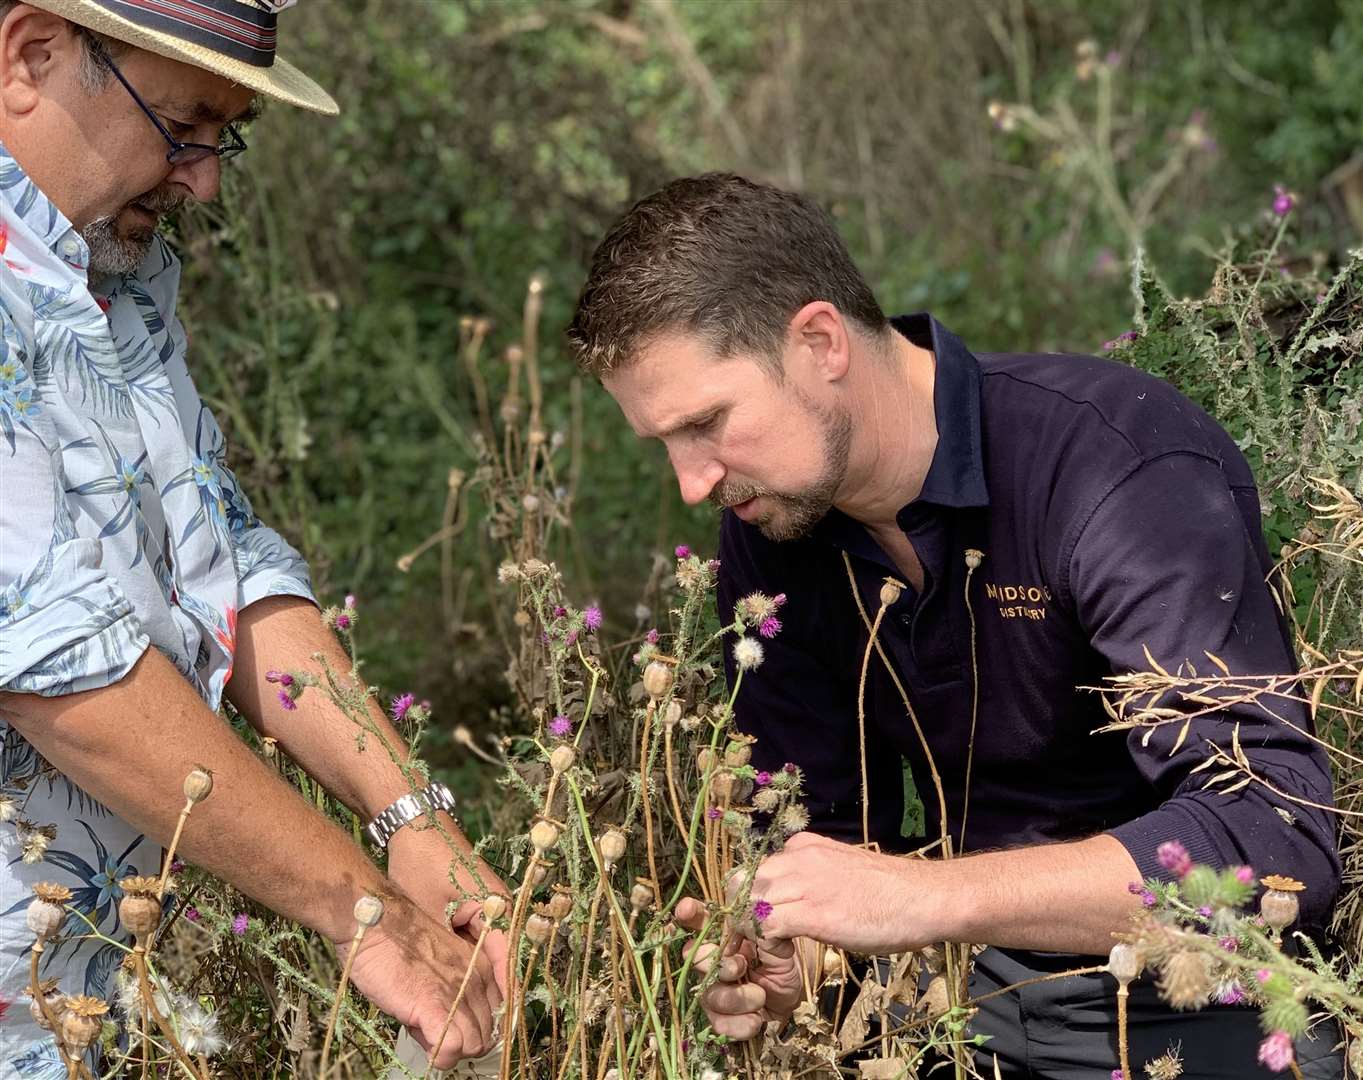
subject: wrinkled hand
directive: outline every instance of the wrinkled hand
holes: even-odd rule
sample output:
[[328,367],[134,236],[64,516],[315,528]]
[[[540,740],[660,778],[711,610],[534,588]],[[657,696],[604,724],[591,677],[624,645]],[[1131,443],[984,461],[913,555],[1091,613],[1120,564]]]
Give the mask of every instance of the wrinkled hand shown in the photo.
[[930,865],[860,848],[804,831],[791,837],[781,851],[766,858],[759,866],[751,890],[752,901],[765,900],[773,909],[760,926],[767,937],[791,939],[804,937],[857,954],[872,955],[892,954],[918,948],[941,938],[935,931],[934,905],[940,902],[939,892],[924,881],[915,889],[913,882],[930,871]]
[[[769,1020],[783,1021],[791,1016],[803,995],[803,981],[797,965],[801,962],[795,943],[790,940],[766,937],[750,939],[734,931],[720,956],[720,945],[708,942],[697,947],[694,941],[684,949],[689,957],[694,950],[693,967],[703,976],[718,962],[718,979],[703,993],[702,1004],[716,1033],[743,1040],[756,1036]],[[680,926],[695,933],[701,931],[706,915],[704,904],[690,897],[681,900],[675,909],[674,920]]]
[[[439,922],[445,923],[448,906],[454,901],[460,904],[447,923],[469,941],[476,941],[483,928],[480,900],[460,900],[465,896],[477,897],[485,891],[512,895],[494,871],[482,860],[471,855],[471,847],[465,842],[459,846],[479,870],[477,879],[460,863],[454,860],[442,837],[434,829],[420,830],[406,829],[395,835],[389,845],[388,876],[423,911]],[[509,957],[509,944],[504,931],[492,931],[487,935],[482,951],[492,966],[499,992],[505,994]],[[455,884],[450,881],[451,867],[455,874]]]
[[[440,1037],[446,1018],[472,959],[473,945],[461,934],[452,933],[403,897],[386,897],[383,920],[365,934],[353,963],[351,977],[355,987],[376,1005],[406,1026],[421,1047],[428,1052]],[[448,1069],[459,1059],[486,1054],[493,1046],[494,1013],[502,999],[489,959],[479,956],[434,1066]],[[343,963],[351,944],[347,943],[337,946]]]

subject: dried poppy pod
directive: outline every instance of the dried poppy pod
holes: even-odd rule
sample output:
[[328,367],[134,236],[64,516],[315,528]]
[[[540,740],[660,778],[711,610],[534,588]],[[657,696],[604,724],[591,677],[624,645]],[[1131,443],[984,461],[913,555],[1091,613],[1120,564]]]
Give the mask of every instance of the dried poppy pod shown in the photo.
[[718,757],[714,749],[708,746],[704,746],[697,751],[696,758],[697,767],[702,774],[708,773],[718,762]]
[[482,903],[482,912],[484,920],[489,923],[494,922],[503,917],[508,907],[508,901],[505,896],[493,893],[487,896]]
[[353,915],[358,925],[367,929],[377,925],[384,913],[384,906],[381,900],[371,895],[364,895],[357,900],[353,909]]
[[1279,875],[1268,875],[1260,880],[1266,889],[1260,903],[1260,912],[1265,921],[1277,934],[1297,920],[1299,913],[1299,902],[1296,894],[1306,889],[1303,883],[1290,878]]
[[183,786],[183,792],[189,803],[196,804],[207,798],[213,790],[213,783],[211,771],[199,765],[186,776]]
[[627,845],[626,836],[622,830],[615,826],[610,826],[598,839],[598,848],[608,871],[625,855]]
[[46,1015],[50,1012],[60,1024],[61,1015],[65,1008],[65,994],[58,989],[58,979],[52,978],[40,982],[38,987],[39,997],[34,997],[30,994],[29,1011],[34,1022],[44,1030],[51,1030],[51,1026]]
[[554,748],[549,757],[549,762],[553,773],[557,775],[563,773],[572,766],[575,760],[575,749],[570,745],[564,744]]
[[162,910],[158,897],[159,879],[148,876],[137,876],[121,879],[119,885],[124,894],[118,908],[120,921],[124,928],[140,940],[153,933],[160,923]]
[[664,723],[667,728],[673,728],[681,721],[682,713],[682,706],[680,702],[674,699],[670,701],[664,713]]
[[843,953],[839,950],[831,947],[826,947],[823,952],[822,959],[823,978],[827,981],[833,982],[845,979],[847,973],[847,969]]
[[27,908],[26,919],[28,929],[38,938],[39,942],[44,942],[55,935],[65,921],[66,913],[62,905],[70,900],[73,894],[69,888],[55,883],[40,882],[33,887],[35,896]]
[[645,691],[652,699],[659,699],[665,696],[672,687],[674,682],[674,672],[671,665],[659,660],[653,660],[645,667],[642,677],[642,683]]
[[887,608],[897,602],[904,588],[901,583],[891,578],[885,578],[879,594],[880,603]]
[[1127,943],[1119,942],[1110,949],[1107,971],[1122,985],[1128,984],[1139,976],[1143,966],[1139,953],[1135,947]]
[[631,908],[637,912],[641,912],[652,906],[655,901],[655,891],[647,878],[638,878],[630,893],[630,900]]
[[716,798],[722,801],[726,800],[733,801],[738,788],[737,778],[727,770],[721,770],[714,776],[711,786],[712,792]]
[[542,944],[548,940],[552,932],[554,924],[551,919],[543,914],[537,912],[531,914],[526,921],[524,935],[534,944]]
[[99,1034],[102,1027],[102,1018],[108,1011],[108,1003],[94,996],[78,995],[66,999],[66,1009],[61,1018],[61,1038],[70,1053],[78,1055],[83,1053]]
[[532,846],[539,855],[557,845],[561,830],[558,824],[547,818],[539,818],[530,829],[529,838]]
[[573,902],[573,895],[570,889],[561,885],[555,885],[551,896],[546,905],[545,910],[549,917],[557,921],[561,921],[571,913]]
[[751,744],[754,740],[748,737],[735,735],[730,741],[726,747],[724,758],[725,764],[732,768],[738,768],[748,765],[751,759]]
[[554,865],[546,860],[535,858],[531,863],[527,876],[532,887],[538,888],[548,882]]
[[977,549],[971,548],[965,550],[965,562],[968,569],[973,570],[979,569],[982,564],[984,553]]

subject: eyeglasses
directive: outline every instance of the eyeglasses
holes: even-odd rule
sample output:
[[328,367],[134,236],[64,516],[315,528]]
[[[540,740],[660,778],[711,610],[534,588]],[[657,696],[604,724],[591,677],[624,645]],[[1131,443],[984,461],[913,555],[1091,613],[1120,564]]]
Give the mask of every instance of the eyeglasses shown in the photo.
[[166,156],[168,162],[174,166],[190,164],[214,155],[225,161],[247,150],[247,145],[233,124],[223,126],[219,145],[211,146],[206,144],[180,142],[173,137],[161,121],[126,79],[110,57],[102,50],[98,50],[95,55],[109,69],[155,126],[170,148]]

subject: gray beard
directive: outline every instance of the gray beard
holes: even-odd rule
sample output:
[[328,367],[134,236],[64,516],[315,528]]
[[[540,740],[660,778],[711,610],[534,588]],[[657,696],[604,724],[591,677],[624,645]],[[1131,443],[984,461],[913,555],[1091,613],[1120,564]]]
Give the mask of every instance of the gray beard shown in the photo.
[[89,273],[93,277],[122,275],[136,271],[147,254],[155,234],[154,230],[139,231],[131,236],[123,237],[118,234],[115,216],[108,216],[91,222],[79,231],[90,251]]

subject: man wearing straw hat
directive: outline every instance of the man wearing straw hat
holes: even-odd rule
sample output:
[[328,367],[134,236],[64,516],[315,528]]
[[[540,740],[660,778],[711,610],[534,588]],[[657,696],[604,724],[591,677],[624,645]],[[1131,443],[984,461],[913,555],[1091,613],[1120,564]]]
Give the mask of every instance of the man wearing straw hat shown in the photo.
[[[304,560],[256,517],[226,463],[222,433],[196,393],[186,362],[186,336],[175,312],[180,263],[154,230],[163,214],[217,194],[222,160],[247,148],[238,128],[262,96],[328,115],[338,107],[312,80],[274,55],[279,0],[0,0],[0,571],[0,1077],[45,1075],[61,1066],[52,1040],[15,1001],[28,990],[31,935],[24,919],[33,884],[47,880],[71,889],[73,906],[108,938],[127,940],[118,923],[119,880],[154,873],[183,803],[182,781],[199,762],[214,771],[213,793],[190,814],[178,851],[259,902],[326,935],[344,953],[355,932],[354,904],[365,893],[382,897],[386,909],[353,958],[353,983],[428,1046],[436,1040],[465,971],[475,966],[437,1065],[488,1050],[505,946],[495,936],[474,962],[470,903],[456,913],[457,933],[443,922],[446,904],[462,895],[445,876],[450,858],[438,830],[415,827],[453,806],[447,789],[431,784],[412,802],[401,768],[380,747],[358,752],[355,725],[314,693],[297,700],[266,669],[309,669],[317,651],[345,671],[347,657],[318,618]],[[364,820],[375,819],[372,835],[388,847],[390,882],[344,832],[311,807],[216,714],[224,697]],[[71,994],[109,995],[122,951],[70,926],[43,951],[41,974]],[[370,720],[405,754],[392,723],[373,705]],[[478,892],[471,863],[459,886]],[[244,914],[236,932],[253,933]]]

